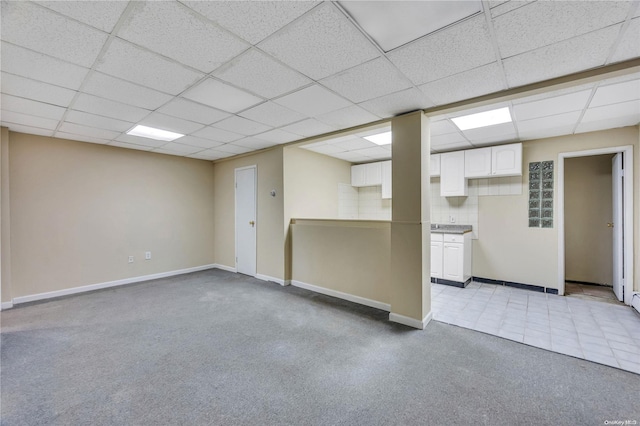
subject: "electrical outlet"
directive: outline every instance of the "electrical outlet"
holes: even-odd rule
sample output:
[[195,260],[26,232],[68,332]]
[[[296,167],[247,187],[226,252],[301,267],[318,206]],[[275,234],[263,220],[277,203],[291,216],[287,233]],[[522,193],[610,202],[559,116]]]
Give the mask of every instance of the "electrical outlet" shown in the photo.
[[128,259],[128,263],[133,263],[134,261],[134,256],[129,256]]
[[450,215],[449,217],[450,223],[455,223],[456,221],[456,219],[454,215]]
[[146,260],[150,260],[151,258],[151,253],[152,252],[149,251],[145,252],[145,258]]

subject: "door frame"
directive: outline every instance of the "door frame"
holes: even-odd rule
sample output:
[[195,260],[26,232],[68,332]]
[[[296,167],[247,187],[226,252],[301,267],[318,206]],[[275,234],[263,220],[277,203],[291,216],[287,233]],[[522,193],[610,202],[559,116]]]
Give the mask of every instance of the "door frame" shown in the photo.
[[258,206],[257,201],[257,165],[253,165],[241,167],[234,169],[234,240],[235,248],[234,252],[235,264],[235,270],[238,271],[238,233],[237,214],[238,210],[237,183],[238,179],[237,176],[239,171],[254,169],[254,208],[255,226],[254,241],[256,264],[256,269],[253,276],[257,276],[257,232],[258,228],[257,211]]
[[634,244],[633,197],[634,185],[633,164],[633,145],[621,146],[570,152],[558,153],[558,194],[557,198],[558,226],[558,295],[565,295],[565,205],[564,201],[565,189],[565,168],[564,159],[571,158],[620,153],[624,154],[623,214],[625,229],[625,234],[623,250],[625,284],[624,289],[624,303],[630,305],[634,290],[634,263],[633,250]]

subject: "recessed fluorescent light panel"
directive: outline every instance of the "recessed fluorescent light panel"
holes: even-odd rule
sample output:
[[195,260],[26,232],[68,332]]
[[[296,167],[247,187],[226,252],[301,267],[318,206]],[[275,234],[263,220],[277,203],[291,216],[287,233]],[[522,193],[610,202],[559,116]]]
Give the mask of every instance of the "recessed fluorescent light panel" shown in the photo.
[[454,118],[451,119],[458,128],[463,131],[477,128],[490,126],[509,122],[513,121],[512,120],[508,106],[503,108],[483,112]]
[[340,1],[339,4],[366,33],[386,52],[457,22],[482,11],[482,4],[480,0],[470,1]]
[[392,132],[383,132],[385,133],[381,133],[369,136],[363,138],[378,145],[387,145],[392,143]]
[[132,129],[125,133],[129,135],[143,137],[157,140],[166,141],[172,141],[184,136],[183,134],[176,133],[168,131],[145,126],[137,125]]

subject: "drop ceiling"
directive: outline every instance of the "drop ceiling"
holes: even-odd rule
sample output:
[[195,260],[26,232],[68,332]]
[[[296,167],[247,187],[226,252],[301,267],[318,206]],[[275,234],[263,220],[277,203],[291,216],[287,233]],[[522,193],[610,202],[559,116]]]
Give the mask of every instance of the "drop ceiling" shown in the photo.
[[[97,1],[2,1],[1,124],[14,131],[209,160],[223,158],[385,119],[417,109],[425,109],[640,57],[640,8],[637,1],[522,2],[513,0],[476,2],[482,11],[453,23],[443,21],[443,27],[394,48],[383,47],[350,15],[348,3],[297,1],[224,2],[176,1],[151,2]],[[432,150],[441,151],[639,124],[638,74],[615,81],[603,81],[562,92],[507,102],[515,122],[461,133],[446,116],[433,118]],[[377,146],[356,134],[332,142],[324,141],[308,148],[354,162],[378,160],[390,156],[390,146]],[[171,143],[127,135],[125,132],[138,124],[186,134]],[[395,13],[393,26],[403,25],[402,13]],[[454,9],[456,1],[437,4]],[[377,2],[358,2],[374,9]],[[406,16],[406,25],[417,20]]]

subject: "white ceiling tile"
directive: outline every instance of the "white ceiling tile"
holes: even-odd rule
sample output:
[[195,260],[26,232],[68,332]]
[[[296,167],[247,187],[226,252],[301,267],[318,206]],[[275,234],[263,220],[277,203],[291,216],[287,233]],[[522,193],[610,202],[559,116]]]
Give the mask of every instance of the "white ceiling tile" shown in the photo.
[[561,127],[569,127],[572,129],[577,123],[582,112],[583,111],[580,110],[571,112],[554,114],[549,116],[545,116],[541,118],[537,118],[526,120],[522,120],[518,119],[517,124],[518,131],[521,137],[523,133],[531,133],[537,130],[551,129]]
[[318,145],[313,144],[311,145],[307,145],[302,148],[304,148],[318,153],[325,154],[332,154],[341,152],[345,152],[346,150],[342,148],[336,146],[324,144]]
[[392,93],[411,87],[411,83],[385,58],[377,58],[373,60],[337,74],[326,78],[320,81],[320,83],[337,93],[352,101],[357,103]]
[[218,151],[210,150],[206,150],[191,155],[187,155],[187,157],[197,159],[213,161],[214,160],[227,157],[234,154],[228,153],[223,153]]
[[83,87],[83,92],[108,99],[143,108],[153,110],[166,103],[172,98],[172,96],[117,78],[97,72],[91,73]]
[[115,141],[111,141],[108,146],[111,146],[123,148],[132,149],[144,151],[149,151],[153,149],[153,147],[147,146],[139,145],[123,142]]
[[355,163],[360,162],[368,162],[372,160],[372,158],[359,153],[356,151],[350,151],[346,152],[331,154],[332,157],[340,159],[346,161]]
[[630,2],[592,1],[539,1],[497,17],[493,20],[495,33],[500,52],[504,58],[549,45],[578,36],[624,21],[630,6]]
[[592,108],[588,108],[581,121],[583,123],[594,121],[614,119],[618,117],[633,116],[640,117],[640,100],[631,101],[614,104]]
[[364,149],[369,148],[373,148],[377,147],[377,145],[369,141],[362,138],[356,137],[351,137],[351,138],[331,144],[343,149],[349,151]]
[[162,145],[161,149],[168,151],[172,153],[184,155],[196,153],[205,150],[201,147],[196,147],[188,145],[182,143],[182,137],[172,142]]
[[136,122],[148,115],[151,111],[144,109],[109,100],[86,94],[80,94],[71,107],[72,109],[118,119],[131,122]]
[[191,88],[183,95],[186,98],[232,113],[236,113],[264,101],[262,98],[253,95],[249,93],[229,85],[213,79],[207,78]]
[[67,107],[75,95],[75,91],[61,87],[14,75],[2,72],[0,81],[2,93],[64,107]]
[[472,143],[474,144],[478,141],[483,141],[494,138],[501,141],[503,136],[508,136],[515,135],[515,129],[512,121],[507,123],[500,124],[463,131],[464,136]]
[[78,135],[87,136],[93,138],[109,140],[114,139],[119,136],[121,132],[119,132],[102,129],[66,122],[65,122],[57,129],[61,132],[69,133]]
[[386,159],[391,158],[391,152],[381,147],[378,146],[374,147],[350,151],[352,152],[366,156],[375,159]]
[[443,144],[436,146],[432,145],[432,149],[437,152],[446,152],[458,150],[462,149],[466,149],[473,148],[473,147],[469,142],[465,141],[461,141],[459,142],[455,142],[448,144]]
[[352,106],[318,116],[318,120],[341,129],[352,127],[376,121],[381,118],[371,113],[356,105],[352,105]]
[[2,71],[28,78],[76,90],[80,87],[85,77],[90,70],[88,69],[35,52],[12,45],[3,41],[1,47],[2,55],[2,59],[1,63]]
[[252,149],[253,150],[257,150],[262,149],[276,145],[276,143],[270,142],[252,137],[248,137],[234,142],[235,146],[236,145]]
[[438,105],[450,103],[483,95],[500,91],[506,89],[501,69],[496,62],[425,84],[419,87],[429,98]]
[[241,154],[246,153],[252,151],[252,149],[236,145],[229,143],[230,144],[225,144],[215,148],[214,150],[216,151],[225,152],[233,154]]
[[503,64],[509,86],[514,87],[558,77],[603,65],[620,29],[620,25],[615,25],[552,45],[524,53],[519,55],[504,59]]
[[435,149],[442,145],[447,145],[456,143],[469,142],[459,133],[450,133],[446,134],[431,136],[431,147]]
[[221,129],[247,136],[251,136],[256,134],[265,132],[272,129],[271,127],[239,116],[233,116],[219,122],[215,126]]
[[633,80],[627,82],[603,86],[598,87],[589,105],[590,108],[611,104],[634,100],[640,99],[640,80]]
[[[629,59],[640,57],[640,39],[640,18],[636,18],[631,21],[617,47],[611,59],[611,62],[617,62]],[[640,11],[639,7],[637,11]]]
[[145,126],[157,128],[177,133],[188,134],[203,128],[203,124],[185,120],[155,112],[154,112],[142,120],[138,124]]
[[518,121],[524,120],[528,120],[540,117],[544,117],[574,111],[583,111],[591,94],[591,89],[574,93],[545,99],[537,101],[514,105],[513,111]]
[[274,100],[275,102],[292,110],[297,111],[310,117],[313,117],[350,106],[351,103],[326,89],[318,85],[313,85],[290,94]]
[[9,122],[5,122],[1,117],[5,113],[0,110],[0,125],[9,128],[9,130],[13,132],[26,133],[35,135],[51,137],[55,131],[49,129],[40,128],[29,125],[25,125],[14,123]]
[[218,24],[243,38],[252,44],[256,44],[274,32],[303,14],[318,3],[314,1],[297,1],[293,2],[273,1],[246,2],[242,1],[209,2],[203,1],[184,1],[185,4]]
[[515,105],[527,103],[545,99],[555,98],[556,97],[582,91],[587,91],[593,89],[597,83],[588,83],[569,87],[557,90],[551,90],[534,95],[518,98],[513,100],[512,103]]
[[574,124],[557,127],[547,128],[532,128],[528,130],[524,131],[519,128],[519,140],[525,140],[542,139],[547,138],[567,135],[572,134],[575,123]]
[[116,138],[116,141],[120,142],[153,148],[156,148],[166,144],[168,142],[153,139],[134,136],[129,135],[125,134],[122,134]]
[[273,142],[278,144],[290,142],[297,140],[301,138],[300,136],[295,134],[278,129],[274,129],[257,135],[255,137],[266,141]]
[[458,133],[458,128],[453,124],[449,121],[445,119],[436,121],[432,121],[429,126],[430,130],[431,137],[438,135],[446,134],[451,133]]
[[256,49],[251,49],[230,61],[219,68],[212,74],[216,77],[264,97],[271,98],[290,92],[311,83],[310,79],[278,62],[269,56]]
[[291,110],[273,102],[269,101],[244,111],[238,115],[255,121],[275,127],[278,127],[298,121],[306,118],[305,116],[297,112]]
[[399,115],[401,114],[434,106],[433,102],[427,99],[423,93],[417,89],[412,88],[400,92],[363,102],[359,105],[382,118],[387,118]]
[[57,138],[78,141],[83,142],[87,142],[97,144],[109,144],[111,140],[105,139],[97,138],[75,134],[62,132],[55,132],[55,137]]
[[[34,116],[12,111],[0,110],[0,121],[3,123],[11,123],[21,125],[27,127],[31,127],[50,130],[54,130],[57,126],[59,122],[58,120]],[[11,128],[11,125],[7,124],[2,125],[6,125]]]
[[309,143],[305,144],[302,146],[301,147],[306,149],[311,148],[326,146],[330,144],[325,140],[321,140],[323,141]]
[[216,147],[221,145],[224,143],[201,138],[192,136],[183,136],[176,141],[182,144],[187,145],[195,147],[199,147],[202,149],[208,149]]
[[259,44],[261,49],[313,79],[318,80],[380,56],[379,52],[374,46],[335,6],[330,3],[326,3],[317,7],[296,21]]
[[30,2],[7,1],[2,3],[2,40],[10,42],[85,67],[91,67],[107,39],[108,35],[100,31],[61,16],[47,9]]
[[112,31],[126,7],[129,2],[121,1],[57,1],[38,1],[37,3],[43,6],[56,11],[62,14],[99,29],[108,33]]
[[165,147],[159,147],[161,148],[153,149],[153,153],[169,155],[182,157],[186,155],[186,154],[170,150],[163,148]]
[[0,103],[3,110],[8,111],[12,111],[44,118],[59,120],[64,116],[65,108],[41,102],[5,94],[2,94]]
[[83,112],[72,110],[67,112],[65,119],[65,121],[72,123],[120,132],[125,132],[133,127],[133,123]]
[[496,57],[489,33],[484,15],[482,14],[427,36],[391,52],[388,56],[394,64],[416,84],[422,84],[475,68],[496,61]]
[[472,141],[473,146],[479,147],[486,146],[516,142],[519,140],[516,133],[514,132],[508,134],[500,135],[484,138],[476,139]]
[[331,132],[337,129],[333,127],[314,119],[308,119],[297,123],[282,127],[281,131],[282,130],[296,134],[302,136],[309,137]]
[[214,25],[192,10],[178,2],[154,1],[150,2],[136,2],[128,18],[118,32],[118,36],[156,52],[207,73],[217,68],[249,47],[247,43]]
[[501,1],[490,1],[490,8],[491,16],[494,18],[503,14],[511,11],[518,8],[532,3],[537,0],[523,0],[525,1],[517,0],[503,0]]
[[144,86],[175,95],[179,94],[198,80],[202,78],[203,74],[191,70],[181,65],[153,53],[149,52],[115,37],[96,68],[97,70]]
[[498,109],[505,107],[510,107],[509,102],[505,101],[503,102],[499,102],[466,109],[467,110],[453,112],[451,113],[447,113],[439,117],[448,118],[449,119],[473,114]]
[[225,143],[231,142],[239,139],[243,137],[243,135],[236,133],[209,126],[197,131],[190,136],[194,136],[218,142]]
[[186,99],[176,98],[157,110],[159,112],[168,115],[208,125],[214,123],[230,116],[230,114]]
[[586,122],[581,122],[576,129],[575,133],[581,133],[623,127],[639,125],[640,117],[637,115],[627,115],[625,116],[619,116],[608,118],[601,120],[597,120]]

